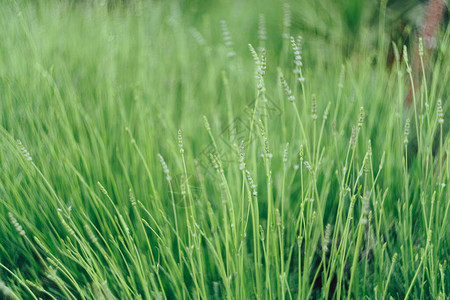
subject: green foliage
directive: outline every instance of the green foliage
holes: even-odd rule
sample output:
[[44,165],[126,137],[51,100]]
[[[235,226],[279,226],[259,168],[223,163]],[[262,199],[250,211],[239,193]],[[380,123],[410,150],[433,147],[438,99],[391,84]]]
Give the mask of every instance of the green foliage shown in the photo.
[[[443,28],[436,55],[428,58],[432,68],[424,81],[414,78],[412,68],[421,68],[405,60],[405,53],[414,58],[414,52],[408,48],[400,59],[401,46],[391,42],[388,10],[377,2],[366,5],[361,1],[304,1],[287,5],[271,1],[254,2],[241,1],[201,4],[205,1],[149,2],[44,1],[37,3],[5,1],[0,4],[0,190],[0,292],[7,298],[22,299],[218,299],[397,298],[446,299],[450,293],[449,184],[450,174],[448,120],[450,61],[450,28]],[[412,82],[416,87],[412,107],[403,104]],[[389,52],[398,53],[391,69],[386,69],[385,62]]]

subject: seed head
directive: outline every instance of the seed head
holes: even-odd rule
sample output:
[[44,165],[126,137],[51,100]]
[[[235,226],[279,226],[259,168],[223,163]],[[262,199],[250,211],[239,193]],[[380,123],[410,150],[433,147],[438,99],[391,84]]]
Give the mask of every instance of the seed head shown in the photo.
[[322,243],[322,248],[324,252],[328,252],[329,250],[328,245],[329,247],[331,236],[331,234],[332,228],[330,224],[327,224],[325,231],[324,236]]
[[19,234],[20,235],[24,236],[25,234],[25,232],[22,227],[18,222],[16,218],[15,218],[11,212],[8,212],[8,215],[10,219],[10,221],[15,228],[15,229]]
[[230,32],[229,32],[227,24],[225,20],[221,20],[220,22],[222,31],[222,35],[224,42],[225,45],[228,49],[227,57],[232,57],[236,55],[236,51],[235,53],[232,47],[233,45],[233,43]]
[[367,217],[369,213],[370,209],[369,195],[371,195],[367,191],[363,198],[363,204],[362,202],[363,207],[362,208],[362,212],[360,220],[360,223],[364,225],[367,224]]
[[259,25],[258,29],[259,39],[262,40],[266,40],[266,33],[265,18],[264,14],[260,14],[259,19]]
[[302,163],[304,159],[304,152],[303,145],[300,145],[299,156],[300,162]]
[[69,224],[65,221],[63,216],[62,216],[60,211],[58,211],[58,213],[60,220],[63,225],[63,226],[66,230],[71,236],[75,236],[75,232],[74,231]]
[[[297,69],[302,66],[302,60],[301,51],[297,44],[294,37],[291,36],[290,39],[292,49],[294,53],[294,61],[296,68]],[[299,41],[301,42],[301,37],[298,38],[300,38]],[[301,43],[299,44],[301,45]]]
[[292,92],[292,91],[289,87],[284,77],[280,70],[280,82],[283,89],[285,93],[288,97],[288,99],[290,102],[294,102],[295,98],[295,97]]
[[441,99],[438,99],[437,102],[437,112],[439,125],[440,124],[442,125],[444,122],[444,115],[443,110],[442,103]]
[[16,141],[18,145],[20,150],[27,161],[32,161],[32,158],[30,154],[19,139],[16,140]]
[[395,263],[397,261],[398,257],[398,253],[394,253],[393,257],[392,258],[392,263]]
[[260,237],[263,242],[265,240],[265,236],[263,227],[260,225],[259,227],[260,233]]
[[100,189],[103,194],[108,195],[108,193],[101,183],[98,181],[97,184],[98,185]]
[[50,251],[42,242],[38,237],[34,236],[34,239],[37,244],[37,246],[38,244],[40,248],[41,247],[47,254],[51,252]]
[[157,155],[159,159],[163,169],[163,171],[166,176],[166,180],[170,182],[172,179],[171,175],[170,177],[170,172],[166,163],[164,160],[164,159],[160,153],[157,154]]
[[282,224],[281,216],[279,211],[277,208],[275,211],[275,215],[276,223],[277,227],[280,227]]
[[362,107],[360,107],[360,111],[358,123],[358,128],[361,128],[362,127],[365,115],[364,108]]
[[185,176],[183,173],[181,176],[181,193],[183,197],[186,196],[186,183]]
[[290,142],[287,142],[284,150],[283,161],[284,164],[286,164],[288,160],[289,143]]
[[408,144],[408,138],[410,127],[410,121],[411,120],[407,119],[405,124],[404,131],[404,143],[405,145]]
[[335,137],[337,134],[337,126],[336,121],[335,119],[332,123],[332,133]]
[[266,50],[264,49],[262,49],[261,53],[261,57],[260,74],[262,78],[265,74],[266,68]]
[[127,127],[125,127],[125,130],[129,136],[130,140],[132,144],[136,144],[136,142],[129,128]]
[[195,28],[191,27],[190,30],[189,30],[192,36],[200,46],[202,46],[206,45],[206,41],[199,31]]
[[205,115],[203,116],[204,126],[205,128],[208,132],[208,134],[211,130],[210,125],[206,116]]
[[245,170],[246,168],[245,157],[244,144],[244,140],[242,140],[240,144],[239,151],[240,149],[240,156],[239,160],[240,164],[240,170]]
[[403,58],[405,62],[407,68],[407,72],[410,73],[412,72],[411,67],[409,64],[407,49],[406,45],[404,45],[403,48]]
[[269,159],[272,158],[272,154],[270,152],[268,139],[264,128],[261,120],[260,119],[260,124],[261,134],[264,141],[264,143],[265,157]]
[[364,159],[364,173],[367,174],[370,172],[370,162],[369,153],[367,153]]
[[184,154],[183,141],[181,129],[179,129],[178,132],[178,143],[180,151],[180,154]]
[[223,173],[223,169],[221,163],[219,159],[216,155],[212,154],[210,154],[211,163],[212,162],[214,167],[219,174],[221,174]]
[[356,128],[354,125],[352,128],[351,139],[350,144],[351,142],[351,149],[355,149],[356,145],[356,132],[357,134]]
[[297,46],[298,50],[300,53],[301,55],[302,51],[302,41],[303,39],[301,35],[298,35],[297,38],[296,43],[297,41]]
[[253,58],[255,65],[258,66],[260,65],[260,60],[258,55],[254,48],[251,44],[248,44],[250,52]]
[[323,119],[326,120],[327,120],[329,112],[330,106],[330,102],[329,102],[324,112]]
[[88,236],[92,243],[98,247],[100,246],[98,240],[96,236],[92,230],[88,225],[89,224],[85,224],[84,227],[86,231]]
[[260,46],[258,50],[261,51],[264,49],[264,43],[267,37],[266,36],[266,29],[265,18],[263,14],[260,14],[259,19],[258,33],[258,37],[260,42]]
[[309,162],[308,161],[304,161],[304,164],[307,169],[307,170],[312,171],[312,168]]
[[131,188],[129,190],[129,198],[132,206],[135,207],[137,203],[136,204],[136,200],[133,192]]
[[257,187],[253,180],[253,178],[252,178],[250,173],[247,169],[245,172],[246,174],[247,180],[253,195],[255,198],[257,195]]
[[314,93],[312,96],[312,108],[311,106],[312,117],[313,121],[317,120],[318,116],[317,115],[317,106],[316,97]]
[[423,41],[422,37],[419,37],[419,45],[418,49],[419,53],[419,56],[422,57],[424,53]]

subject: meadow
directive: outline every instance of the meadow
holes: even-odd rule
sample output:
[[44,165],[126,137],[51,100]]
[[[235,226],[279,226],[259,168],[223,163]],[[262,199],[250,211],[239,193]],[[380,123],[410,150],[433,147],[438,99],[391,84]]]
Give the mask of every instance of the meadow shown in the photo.
[[[435,52],[425,54],[412,24],[398,29],[395,12],[387,1],[218,1],[6,1],[0,1],[0,248],[0,299],[448,299],[450,295],[450,233],[449,218],[450,140],[448,118],[450,87],[450,28],[446,22],[439,28]],[[412,90],[412,104],[405,104],[405,99]]]

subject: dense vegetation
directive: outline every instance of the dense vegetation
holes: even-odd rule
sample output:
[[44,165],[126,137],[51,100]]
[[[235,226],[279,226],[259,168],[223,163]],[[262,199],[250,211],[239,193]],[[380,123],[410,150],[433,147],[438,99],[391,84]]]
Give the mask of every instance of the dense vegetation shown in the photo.
[[[297,1],[291,5],[276,1],[161,2],[39,1],[0,1],[0,215],[0,290],[5,299],[225,299],[390,298],[448,299],[450,292],[450,238],[449,213],[450,141],[447,110],[450,91],[450,28],[445,24],[437,35],[437,50],[423,58],[421,43],[417,49],[413,23],[396,35],[393,9],[384,1]],[[411,106],[404,103],[409,91],[414,91]],[[419,64],[413,61],[419,51]]]

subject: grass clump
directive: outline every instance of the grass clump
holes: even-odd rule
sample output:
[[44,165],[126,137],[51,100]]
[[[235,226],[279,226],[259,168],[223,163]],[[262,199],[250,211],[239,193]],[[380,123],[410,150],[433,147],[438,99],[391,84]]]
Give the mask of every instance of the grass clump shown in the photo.
[[[408,64],[407,55],[414,57],[411,49],[391,40],[384,1],[378,9],[356,5],[348,8],[321,0],[314,7],[306,0],[292,6],[263,1],[257,13],[252,3],[240,2],[201,6],[197,1],[191,7],[175,2],[55,2],[29,3],[8,1],[0,3],[2,31],[0,49],[0,163],[0,261],[0,292],[8,299],[227,299],[390,298],[447,299],[450,292],[449,245],[449,209],[450,143],[447,118],[450,66],[449,27],[442,28],[436,53],[428,57],[427,74],[423,57],[419,66]],[[412,106],[404,105],[410,86],[414,86]],[[420,82],[413,76],[414,67],[425,75]],[[393,66],[385,66],[390,52],[395,53]],[[359,30],[346,28],[357,21]],[[350,18],[354,9],[359,18]]]

